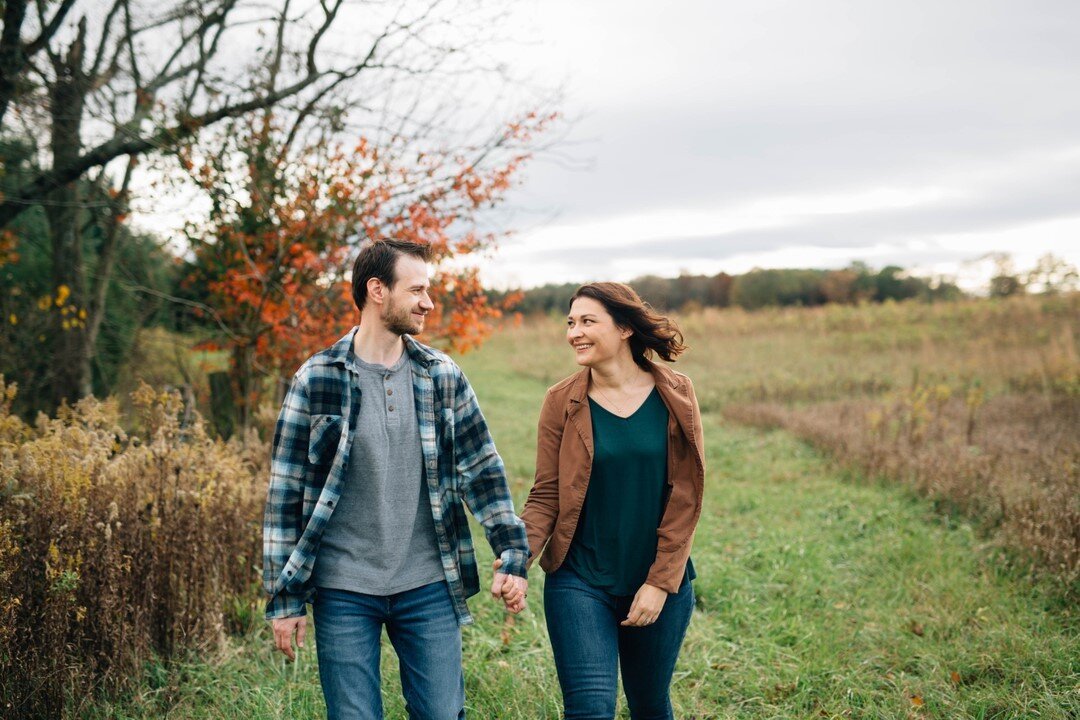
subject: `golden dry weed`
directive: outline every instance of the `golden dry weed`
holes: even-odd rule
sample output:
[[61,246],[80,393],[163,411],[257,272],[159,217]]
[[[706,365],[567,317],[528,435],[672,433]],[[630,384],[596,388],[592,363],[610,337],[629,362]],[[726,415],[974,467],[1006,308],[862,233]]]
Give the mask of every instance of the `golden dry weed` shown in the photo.
[[268,450],[255,436],[227,443],[209,437],[200,419],[182,427],[180,396],[142,386],[132,395],[146,433],[131,437],[121,429],[117,402],[86,398],[29,427],[9,413],[13,390],[0,382],[0,455],[0,632],[4,632],[0,662],[0,697],[23,717],[57,717],[74,698],[88,698],[97,687],[118,687],[153,651],[164,655],[219,642],[226,627],[245,621],[236,614],[251,614],[255,603],[265,479],[261,474]]

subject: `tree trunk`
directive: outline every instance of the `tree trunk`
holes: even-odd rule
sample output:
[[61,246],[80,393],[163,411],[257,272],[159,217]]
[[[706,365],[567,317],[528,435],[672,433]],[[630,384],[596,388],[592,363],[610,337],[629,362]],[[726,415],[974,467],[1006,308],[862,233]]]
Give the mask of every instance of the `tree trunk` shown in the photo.
[[[79,224],[79,186],[77,180],[53,188],[48,197],[46,210],[52,249],[52,270],[54,285],[59,299],[62,287],[68,288],[68,300],[61,305],[52,308],[54,319],[54,369],[53,400],[57,405],[64,400],[74,400],[92,393],[91,377],[86,373],[84,327],[79,311],[85,309],[85,270],[83,264],[81,230]],[[78,33],[65,58],[53,57],[56,80],[50,89],[51,145],[54,167],[66,165],[79,156],[81,149],[81,127],[87,87],[82,65],[85,28],[85,20],[80,23]]]
[[10,102],[16,93],[18,78],[24,67],[25,61],[21,36],[21,30],[25,19],[27,4],[27,0],[9,0],[4,3],[3,16],[4,27],[0,36],[0,127],[3,127],[3,122]]
[[227,439],[232,436],[236,421],[236,405],[232,389],[232,381],[229,373],[225,371],[219,371],[208,374],[208,380],[210,387],[211,418],[215,429],[222,439]]
[[[128,161],[123,179],[118,193],[110,204],[105,237],[102,243],[98,260],[95,267],[91,291],[88,297],[86,323],[82,333],[82,346],[80,354],[80,377],[84,386],[89,386],[92,381],[92,364],[96,355],[97,341],[102,321],[105,315],[108,287],[117,256],[117,251],[122,235],[120,226],[123,216],[126,212],[130,181],[136,164],[136,156],[131,156]],[[90,394],[91,390],[87,388],[83,395]]]
[[254,366],[255,349],[253,345],[241,345],[233,349],[231,373],[236,394],[237,428],[243,436],[251,424],[252,416],[260,395],[258,391],[258,384],[260,380]]

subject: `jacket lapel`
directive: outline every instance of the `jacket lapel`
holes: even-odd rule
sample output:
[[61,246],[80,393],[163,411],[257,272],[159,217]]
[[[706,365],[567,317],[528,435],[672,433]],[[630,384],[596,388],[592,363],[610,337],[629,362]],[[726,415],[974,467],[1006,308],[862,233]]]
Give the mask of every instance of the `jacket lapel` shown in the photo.
[[693,419],[694,413],[694,408],[689,396],[688,385],[681,377],[665,366],[657,363],[652,363],[652,371],[657,387],[669,410],[693,450],[699,466],[702,466],[702,459],[703,455],[700,446],[700,438],[697,437]]
[[569,419],[575,427],[587,450],[591,462],[594,455],[594,443],[591,420],[591,412],[587,399],[589,370],[585,369],[578,374],[569,397],[567,412]]
[[[673,418],[694,451],[700,466],[701,462],[700,439],[696,435],[693,419],[694,408],[690,399],[686,382],[678,375],[665,366],[657,363],[652,363],[652,371],[656,385]],[[594,442],[591,419],[591,413],[587,398],[590,370],[586,368],[578,373],[568,398],[567,413],[570,420],[584,444],[591,460],[594,455]]]

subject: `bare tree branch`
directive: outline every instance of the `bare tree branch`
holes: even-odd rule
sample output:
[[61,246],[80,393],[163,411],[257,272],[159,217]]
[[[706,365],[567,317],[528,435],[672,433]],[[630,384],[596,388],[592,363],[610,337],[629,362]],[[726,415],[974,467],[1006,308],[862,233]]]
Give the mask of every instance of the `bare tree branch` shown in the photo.
[[[53,166],[33,174],[0,200],[0,227],[5,226],[29,206],[38,202],[53,189],[77,179],[90,169],[107,163],[121,156],[146,153],[173,146],[219,121],[275,106],[283,101],[314,90],[314,97],[304,98],[300,115],[310,115],[337,89],[366,70],[393,68],[408,73],[412,68],[376,62],[384,40],[395,34],[413,35],[413,24],[423,20],[423,15],[409,23],[388,22],[371,42],[363,58],[344,68],[320,69],[317,60],[320,44],[338,16],[345,0],[321,1],[322,16],[306,43],[304,54],[307,73],[280,86],[276,79],[285,53],[285,25],[289,16],[290,0],[286,0],[278,19],[273,56],[279,67],[271,68],[270,86],[241,99],[226,98],[219,105],[199,112],[190,111],[196,95],[204,90],[208,61],[216,55],[231,12],[238,0],[223,0],[192,27],[181,34],[174,47],[153,77],[144,78],[133,38],[144,29],[135,24],[128,0],[116,0],[104,19],[114,25],[118,16],[122,27],[106,71],[117,66],[119,51],[127,55],[128,75],[134,85],[134,106],[126,121],[118,121],[114,134],[67,162],[54,162]],[[154,110],[158,91],[189,78],[175,122],[147,131],[143,126]],[[107,55],[108,38],[118,33],[104,28],[91,69],[101,70]],[[188,61],[179,64],[180,55],[190,51],[196,55]],[[89,84],[94,85],[100,82],[90,73]],[[52,53],[57,68],[62,58]]]
[[75,0],[63,0],[62,4],[55,14],[47,23],[43,23],[43,29],[37,38],[25,46],[23,52],[26,57],[31,57],[42,49],[54,36],[68,13],[74,5]]

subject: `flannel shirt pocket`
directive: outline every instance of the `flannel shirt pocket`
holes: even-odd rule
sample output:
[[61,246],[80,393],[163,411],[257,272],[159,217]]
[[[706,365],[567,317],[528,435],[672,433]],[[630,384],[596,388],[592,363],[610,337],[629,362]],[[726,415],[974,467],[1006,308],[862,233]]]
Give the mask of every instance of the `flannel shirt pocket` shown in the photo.
[[438,413],[439,436],[444,450],[453,450],[455,434],[455,423],[454,410],[451,408],[442,408]]
[[330,465],[335,457],[343,426],[343,419],[341,415],[314,415],[311,419],[308,444],[308,462],[315,466],[323,466]]

